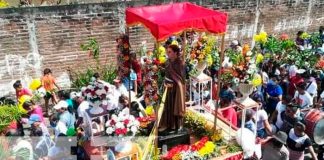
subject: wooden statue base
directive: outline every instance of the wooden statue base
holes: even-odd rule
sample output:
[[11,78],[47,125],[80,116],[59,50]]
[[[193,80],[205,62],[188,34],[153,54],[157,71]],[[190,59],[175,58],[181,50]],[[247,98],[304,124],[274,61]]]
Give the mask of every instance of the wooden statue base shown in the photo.
[[163,145],[167,145],[168,150],[177,145],[182,144],[190,144],[190,135],[188,130],[186,129],[184,129],[180,132],[171,134],[163,136],[160,136],[159,134],[158,143],[158,147],[161,148],[162,148]]

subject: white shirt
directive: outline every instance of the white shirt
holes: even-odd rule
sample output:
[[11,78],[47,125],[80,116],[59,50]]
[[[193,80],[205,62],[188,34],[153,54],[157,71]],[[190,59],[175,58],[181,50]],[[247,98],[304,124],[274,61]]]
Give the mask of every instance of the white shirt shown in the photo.
[[58,121],[56,126],[55,129],[55,137],[56,139],[59,135],[59,134],[63,133],[61,134],[66,134],[66,133],[68,129],[65,123],[61,121]]
[[317,97],[317,86],[316,82],[312,81],[311,84],[307,83],[308,88],[306,90],[310,95],[311,93],[311,95],[313,99],[316,95]]
[[323,91],[320,96],[323,100],[324,98],[324,91]]
[[268,120],[268,116],[265,110],[261,109],[262,110],[258,110],[255,114],[255,115],[254,119],[255,117],[257,124],[257,130],[263,129],[264,127],[264,121]]
[[301,109],[307,108],[311,106],[312,104],[313,106],[313,101],[312,101],[313,99],[309,93],[305,91],[304,95],[299,94],[298,91],[296,91],[294,97],[294,98],[297,102],[299,98],[299,101],[301,101]]
[[296,65],[291,65],[288,70],[289,74],[289,78],[294,77],[295,76],[298,69]]
[[263,84],[267,84],[269,81],[269,77],[267,73],[266,72],[262,72],[262,74]]
[[84,113],[85,114],[87,109],[89,109],[89,103],[86,101],[85,101],[81,102],[81,103],[77,109],[78,116],[80,117],[84,117]]
[[125,84],[122,84],[118,87],[120,88],[116,88],[116,86],[114,92],[114,97],[117,98],[117,101],[121,95],[123,95],[128,96],[129,92],[128,94],[127,88],[123,85]]

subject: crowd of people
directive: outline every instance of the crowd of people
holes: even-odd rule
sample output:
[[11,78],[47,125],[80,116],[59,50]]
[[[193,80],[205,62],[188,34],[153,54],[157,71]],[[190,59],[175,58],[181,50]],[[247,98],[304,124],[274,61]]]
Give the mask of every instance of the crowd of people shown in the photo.
[[[306,133],[306,124],[305,115],[312,109],[320,110],[323,114],[324,82],[324,75],[323,70],[319,70],[297,67],[293,61],[288,61],[288,64],[279,65],[280,59],[275,58],[264,61],[259,67],[259,73],[262,78],[262,85],[255,88],[253,92],[250,96],[253,100],[259,104],[258,110],[249,108],[246,112],[246,121],[244,125],[247,129],[251,130],[261,141],[263,145],[263,159],[277,159],[304,160],[306,150],[311,155],[313,159],[323,159],[323,146],[318,146],[317,155],[313,147],[314,144],[311,138],[313,133]],[[227,119],[233,126],[240,127],[240,117],[235,108],[236,103],[234,103],[235,98],[240,94],[237,88],[232,83],[226,83],[221,86],[220,97],[220,104],[221,108],[219,113]],[[324,55],[324,48],[314,48],[315,55],[318,59],[318,63],[322,63]],[[235,49],[242,51],[242,48],[237,41],[233,41],[231,47]],[[298,32],[295,45],[302,48],[301,44]],[[321,39],[323,46],[323,27],[320,27]],[[216,92],[217,85],[214,85],[214,92]]]

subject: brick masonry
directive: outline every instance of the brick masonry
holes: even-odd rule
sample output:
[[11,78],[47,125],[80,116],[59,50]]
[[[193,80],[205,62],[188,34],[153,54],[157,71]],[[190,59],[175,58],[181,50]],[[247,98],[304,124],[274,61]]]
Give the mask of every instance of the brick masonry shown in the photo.
[[[96,38],[100,44],[100,59],[102,64],[115,64],[115,38],[125,29],[124,12],[125,7],[157,4],[170,2],[167,0],[141,0],[143,1],[121,2],[113,2],[84,4],[22,8],[0,9],[0,96],[6,95],[13,92],[12,83],[17,79],[22,79],[26,86],[31,79],[41,76],[43,68],[50,67],[62,86],[69,86],[69,81],[68,68],[72,68],[73,70],[82,69],[93,65],[94,63],[85,52],[81,51],[80,44],[85,42],[90,37]],[[252,36],[258,31],[263,30],[272,34],[279,35],[284,32],[293,36],[299,30],[316,31],[320,25],[324,24],[324,0],[208,0],[190,0],[206,7],[227,12],[229,16],[228,31],[226,37],[227,41],[235,39],[251,44]],[[138,26],[130,29],[131,43],[135,51],[139,46],[142,41],[146,40],[150,48],[154,45],[154,41],[149,32],[143,27]]]

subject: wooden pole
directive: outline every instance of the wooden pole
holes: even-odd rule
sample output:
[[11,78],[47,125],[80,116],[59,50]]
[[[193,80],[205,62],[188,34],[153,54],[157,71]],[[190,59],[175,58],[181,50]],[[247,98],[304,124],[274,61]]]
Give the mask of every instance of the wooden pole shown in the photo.
[[[154,145],[155,155],[157,155],[159,153],[158,148],[158,139],[159,123],[159,114],[158,112],[160,107],[158,106],[157,105],[155,111],[156,121],[156,125],[157,123],[155,130],[153,131],[155,131],[154,135],[155,133]],[[157,40],[156,45],[157,55],[159,55],[159,49],[160,45],[158,41]]]
[[[131,85],[132,81],[131,80],[131,76],[132,62],[132,57],[131,52],[129,56],[130,65],[128,78],[129,82],[128,89],[129,87],[129,110],[131,108],[131,104],[132,100],[131,95]],[[129,39],[129,27],[127,27],[125,33],[128,37]]]
[[217,121],[217,116],[218,112],[220,95],[221,85],[221,74],[222,64],[224,60],[224,56],[225,42],[225,34],[223,34],[222,37],[221,44],[220,61],[217,79],[217,90],[216,97],[217,97],[215,110],[214,121],[214,132],[216,131]]
[[183,54],[183,59],[185,62],[186,58],[186,31],[184,31],[183,34],[184,35],[182,44]]

